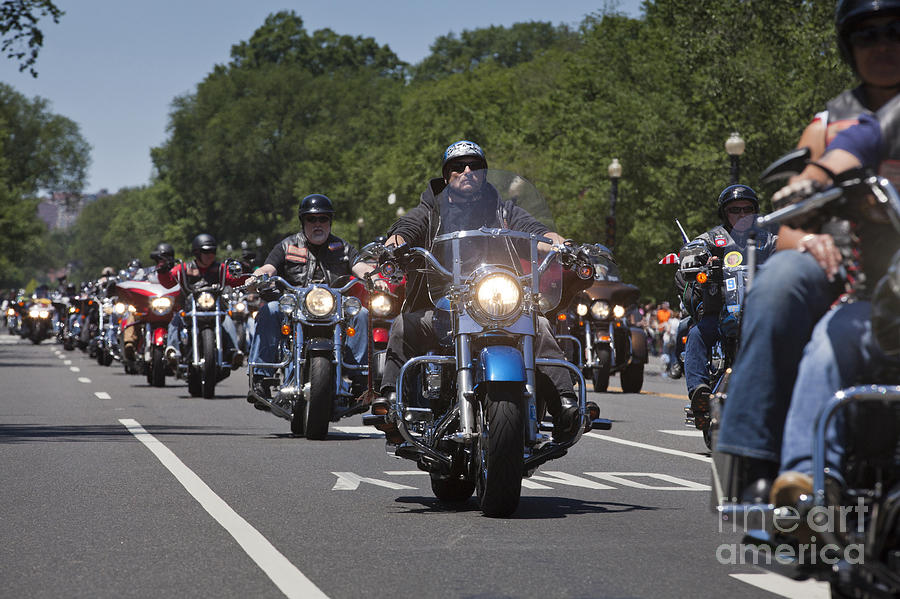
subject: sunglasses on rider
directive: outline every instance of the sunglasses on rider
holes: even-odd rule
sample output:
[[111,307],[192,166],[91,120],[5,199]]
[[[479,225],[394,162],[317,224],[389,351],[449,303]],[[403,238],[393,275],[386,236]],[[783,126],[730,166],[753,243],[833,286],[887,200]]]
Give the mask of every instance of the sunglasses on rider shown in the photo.
[[321,215],[317,216],[313,215],[314,216],[305,216],[303,221],[310,223],[326,223],[331,221],[331,217],[327,215]]
[[881,42],[896,44],[900,44],[900,20],[895,20],[891,22],[880,26],[872,26],[859,29],[852,32],[848,35],[848,39],[851,45],[862,48],[869,48],[874,46]]
[[731,215],[748,214],[752,214],[756,212],[756,209],[752,206],[745,206],[741,207],[729,207],[725,209],[726,213]]
[[484,163],[479,160],[465,160],[463,161],[459,161],[451,162],[448,166],[449,172],[460,173],[465,172],[467,167],[472,171],[480,170],[484,169]]

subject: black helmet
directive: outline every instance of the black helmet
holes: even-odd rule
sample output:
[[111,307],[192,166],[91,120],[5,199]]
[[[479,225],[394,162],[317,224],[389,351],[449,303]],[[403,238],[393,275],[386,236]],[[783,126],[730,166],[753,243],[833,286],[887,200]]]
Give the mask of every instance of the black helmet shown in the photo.
[[196,236],[192,241],[192,253],[196,255],[203,251],[211,251],[215,252],[217,248],[217,243],[214,237],[209,234],[203,233]]
[[170,261],[174,261],[174,248],[168,243],[162,242],[157,245],[154,251],[150,255],[151,259],[157,262],[163,260]]
[[719,218],[723,223],[727,222],[724,209],[727,204],[737,200],[746,200],[752,202],[756,211],[759,212],[759,201],[756,192],[748,186],[739,184],[737,185],[730,185],[723,190],[718,198],[718,214]]
[[838,0],[835,12],[835,22],[837,33],[839,50],[843,58],[856,73],[856,67],[853,59],[851,47],[849,41],[849,36],[856,24],[866,18],[891,14],[900,14],[900,0]]
[[128,262],[127,267],[127,268],[132,269],[138,269],[142,267],[141,261],[137,258],[133,258]]
[[331,200],[326,196],[322,194],[310,194],[302,199],[298,211],[298,217],[302,220],[303,216],[307,214],[326,214],[330,216],[334,215],[334,209]]
[[449,175],[448,163],[453,160],[464,157],[474,157],[479,159],[483,164],[483,168],[487,169],[487,163],[485,153],[479,145],[473,142],[466,140],[462,140],[454,143],[447,147],[444,152],[442,158],[442,177],[447,180]]
[[891,265],[887,272],[881,279],[876,286],[872,301],[872,313],[871,318],[873,331],[879,345],[884,353],[890,356],[900,355],[900,251],[893,256]]

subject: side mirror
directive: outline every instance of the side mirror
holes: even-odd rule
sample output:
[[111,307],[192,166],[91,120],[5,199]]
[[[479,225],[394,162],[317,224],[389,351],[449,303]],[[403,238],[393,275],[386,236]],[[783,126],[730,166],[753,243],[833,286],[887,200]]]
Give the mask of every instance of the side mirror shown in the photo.
[[767,183],[786,178],[800,173],[810,162],[810,150],[806,147],[797,149],[782,156],[769,165],[760,176],[762,182]]

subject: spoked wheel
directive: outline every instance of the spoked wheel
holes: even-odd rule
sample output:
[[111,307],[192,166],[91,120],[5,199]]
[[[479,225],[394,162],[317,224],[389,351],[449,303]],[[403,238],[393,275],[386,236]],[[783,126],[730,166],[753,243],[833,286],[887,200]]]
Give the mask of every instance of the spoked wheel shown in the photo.
[[518,506],[521,493],[521,482],[523,473],[524,421],[521,390],[519,384],[505,385],[496,383],[491,385],[484,399],[480,422],[481,428],[476,449],[477,472],[476,489],[481,510],[486,517],[506,517],[512,514]]
[[153,386],[162,388],[165,384],[165,371],[164,348],[160,346],[154,346],[151,351],[151,359],[148,365],[148,382]]
[[217,356],[215,338],[215,334],[212,329],[208,328],[202,330],[200,335],[201,351],[200,351],[203,361],[200,370],[202,394],[204,398],[213,398],[215,394],[215,388],[217,381]]
[[[333,390],[334,380],[332,364],[328,357],[316,355],[310,359],[309,374],[310,391],[303,410],[295,410],[294,418],[298,417],[296,412],[305,413],[305,434],[308,440],[321,440],[327,437],[329,423],[331,419],[333,403]],[[292,418],[292,432],[294,423]]]
[[610,374],[611,356],[610,348],[602,347],[595,350],[597,365],[591,369],[591,378],[595,392],[606,392],[608,388]]

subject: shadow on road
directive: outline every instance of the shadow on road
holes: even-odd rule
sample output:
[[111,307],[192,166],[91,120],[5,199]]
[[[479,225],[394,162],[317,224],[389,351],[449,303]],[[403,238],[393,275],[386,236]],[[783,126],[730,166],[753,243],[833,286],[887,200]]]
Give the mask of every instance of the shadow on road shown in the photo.
[[[509,519],[556,519],[576,515],[605,513],[609,514],[642,511],[654,511],[658,508],[627,503],[600,501],[589,501],[564,497],[522,497],[518,509]],[[443,512],[467,512],[479,510],[476,500],[473,498],[456,506],[450,506],[433,497],[398,497],[395,501],[400,504],[410,505],[404,512],[424,514]],[[411,507],[416,504],[422,507]]]
[[[0,424],[0,444],[8,444],[34,442],[87,442],[133,440],[133,436],[122,424],[108,425],[88,425]],[[228,432],[218,427],[192,426],[158,427],[148,426],[145,430],[156,437],[175,436],[248,436],[248,433]]]

